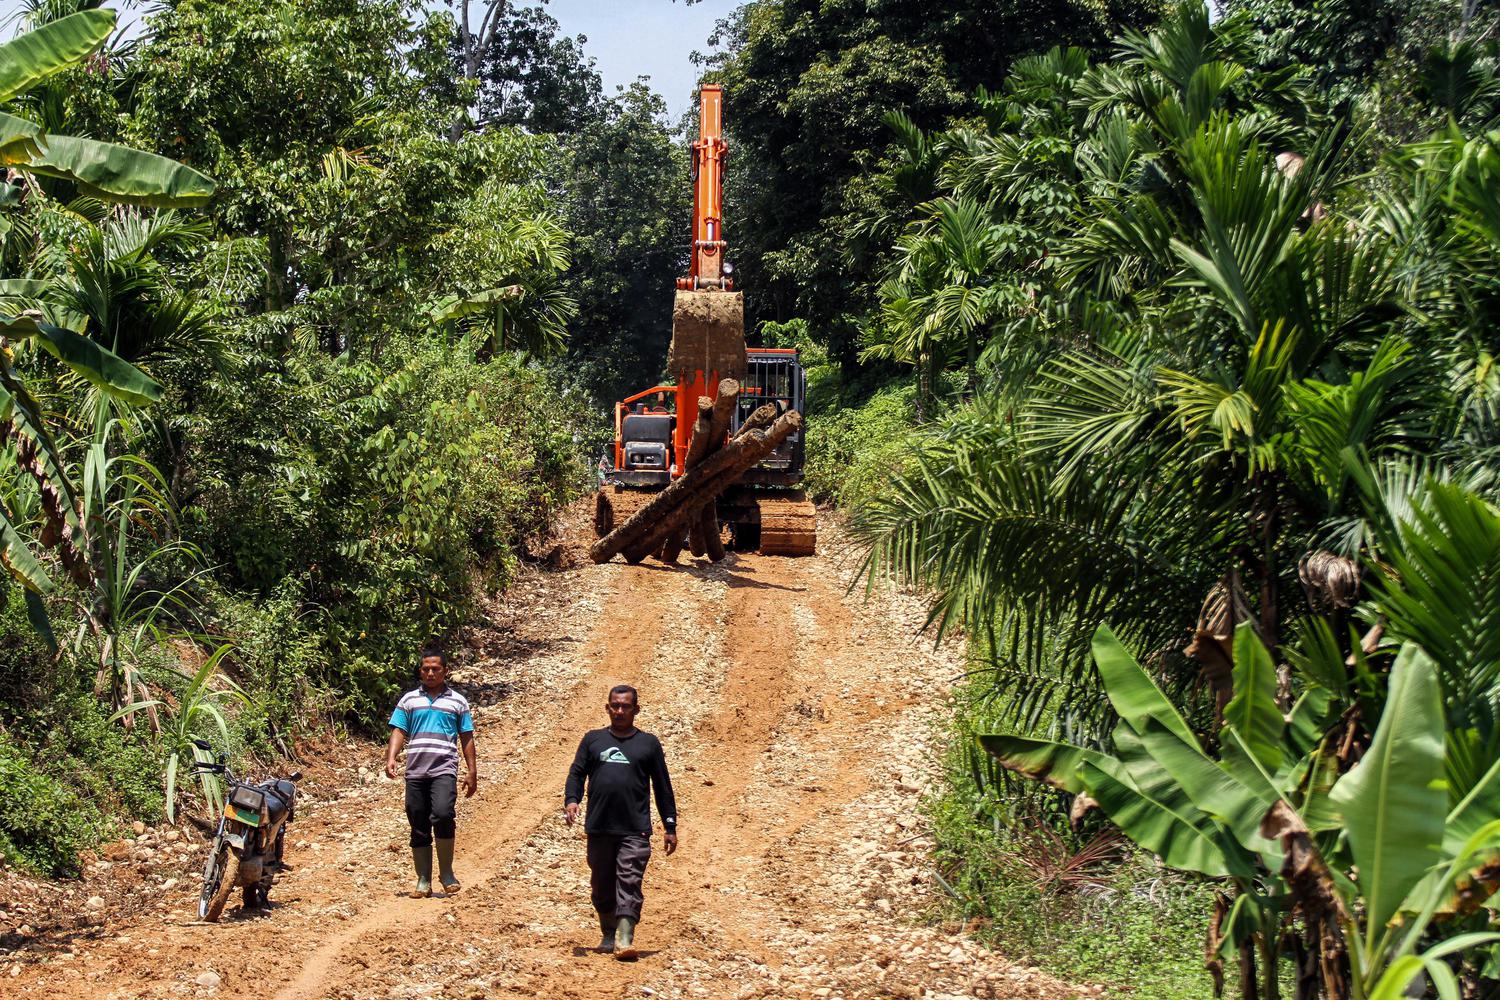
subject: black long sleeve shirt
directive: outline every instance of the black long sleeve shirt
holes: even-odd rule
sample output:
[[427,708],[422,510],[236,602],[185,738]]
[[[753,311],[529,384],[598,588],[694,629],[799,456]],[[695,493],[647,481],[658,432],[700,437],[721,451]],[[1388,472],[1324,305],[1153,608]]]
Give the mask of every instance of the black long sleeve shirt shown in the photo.
[[630,835],[651,835],[649,792],[654,787],[658,811],[666,832],[673,833],[676,827],[676,804],[661,744],[653,734],[637,730],[625,738],[616,737],[609,728],[588,731],[582,739],[568,774],[565,790],[565,803],[581,802],[587,779],[588,804],[585,831],[591,834]]

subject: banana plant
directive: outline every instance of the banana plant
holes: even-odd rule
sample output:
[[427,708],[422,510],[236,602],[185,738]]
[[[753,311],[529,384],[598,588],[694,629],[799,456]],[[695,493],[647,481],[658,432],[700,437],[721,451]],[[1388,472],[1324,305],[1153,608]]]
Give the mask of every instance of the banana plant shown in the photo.
[[1500,882],[1500,760],[1457,802],[1444,777],[1445,722],[1437,667],[1419,645],[1403,645],[1391,668],[1388,698],[1368,752],[1342,775],[1336,746],[1326,734],[1339,713],[1329,691],[1310,684],[1288,714],[1278,707],[1276,666],[1249,622],[1238,627],[1234,642],[1234,690],[1213,755],[1168,698],[1106,626],[1095,632],[1092,654],[1119,722],[1113,731],[1113,753],[1030,737],[996,734],[979,736],[980,744],[1007,769],[1069,792],[1100,808],[1125,835],[1172,867],[1226,883],[1233,897],[1222,896],[1210,926],[1209,965],[1222,991],[1222,962],[1237,954],[1243,997],[1277,998],[1281,952],[1289,942],[1298,968],[1297,996],[1394,1000],[1424,973],[1443,1000],[1459,1000],[1450,957],[1500,939],[1500,933],[1462,933],[1422,949],[1441,923],[1455,924],[1484,904]]
[[[10,297],[0,301],[0,439],[12,446],[13,468],[35,480],[40,495],[41,528],[36,541],[43,549],[55,548],[73,582],[86,586],[93,577],[80,501],[35,391],[16,363],[16,346],[33,343],[111,397],[132,405],[145,405],[160,397],[160,385],[93,339],[43,321],[39,313],[18,310]],[[203,204],[216,189],[213,180],[183,164],[121,145],[49,133],[37,123],[0,110],[0,165],[22,174],[61,180],[73,184],[79,193],[110,202],[159,207],[189,207]],[[115,30],[116,13],[98,9],[82,11],[43,25],[0,46],[0,106],[6,105],[55,75],[81,65],[102,47]],[[41,609],[40,597],[54,586],[43,565],[16,524],[15,512],[0,504],[0,563],[28,591],[31,608]],[[1,213],[0,225],[9,225]]]

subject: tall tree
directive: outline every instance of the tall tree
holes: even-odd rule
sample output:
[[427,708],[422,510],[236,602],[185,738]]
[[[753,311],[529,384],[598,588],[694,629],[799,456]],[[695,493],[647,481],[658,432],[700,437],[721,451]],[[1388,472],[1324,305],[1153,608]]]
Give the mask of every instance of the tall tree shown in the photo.
[[997,86],[1015,57],[1059,43],[1101,44],[1120,26],[1152,21],[1163,6],[1155,0],[1113,0],[1104,4],[1060,0],[1039,4],[901,0],[875,5],[838,0],[754,0],[723,22],[713,40],[720,52],[704,61],[705,77],[725,83],[728,89],[727,127],[731,143],[728,236],[738,251],[751,319],[803,316],[827,336],[838,357],[853,360],[860,317],[874,309],[867,278],[876,265],[873,253],[857,252],[857,222],[871,206],[874,194],[858,180],[897,140],[884,119],[889,110],[903,110],[919,128],[933,128],[975,109],[970,97],[980,85]]
[[670,336],[674,280],[686,262],[690,185],[685,151],[666,123],[666,103],[643,83],[639,82],[603,103],[600,116],[563,140],[566,153],[560,184],[565,192],[566,224],[573,234],[573,286],[581,308],[573,324],[570,354],[580,363],[586,383],[602,402],[618,399],[629,389],[649,386],[661,375]]

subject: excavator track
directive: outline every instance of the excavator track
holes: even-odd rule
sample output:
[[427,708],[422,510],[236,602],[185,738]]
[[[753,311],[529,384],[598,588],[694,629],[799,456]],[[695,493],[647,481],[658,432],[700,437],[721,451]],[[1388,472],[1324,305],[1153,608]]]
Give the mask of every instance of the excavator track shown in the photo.
[[757,539],[755,549],[763,555],[804,556],[816,554],[816,508],[801,490],[755,490],[741,487],[725,495],[719,502],[720,520],[734,525],[737,540],[748,537]]
[[760,553],[768,555],[807,556],[816,554],[816,509],[801,491],[790,494],[769,496],[759,498],[760,520]]
[[651,501],[659,491],[638,490],[618,485],[604,485],[596,496],[594,526],[596,537],[603,538]]

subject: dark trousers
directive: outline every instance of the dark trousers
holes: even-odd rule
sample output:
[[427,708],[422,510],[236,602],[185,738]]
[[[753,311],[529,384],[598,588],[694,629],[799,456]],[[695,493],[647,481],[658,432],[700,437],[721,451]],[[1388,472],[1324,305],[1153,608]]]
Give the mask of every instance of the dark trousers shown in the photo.
[[431,846],[435,835],[437,839],[454,839],[455,833],[457,775],[444,775],[430,778],[410,778],[406,779],[405,809],[411,828],[410,845],[417,848]]
[[649,837],[640,835],[589,834],[587,838],[587,858],[591,873],[591,893],[593,906],[600,915],[639,919],[643,902],[642,879],[652,851]]

